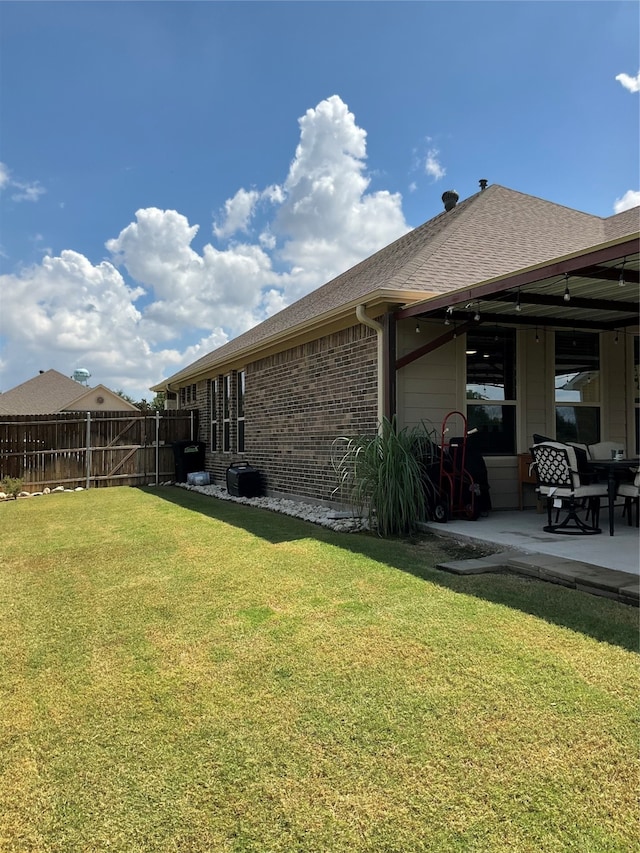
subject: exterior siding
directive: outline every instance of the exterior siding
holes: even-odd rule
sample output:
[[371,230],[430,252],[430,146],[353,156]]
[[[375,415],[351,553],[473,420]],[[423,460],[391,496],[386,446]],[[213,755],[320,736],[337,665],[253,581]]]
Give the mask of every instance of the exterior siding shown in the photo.
[[[453,340],[427,355],[412,362],[397,373],[397,400],[398,418],[401,426],[416,426],[425,421],[426,426],[435,430],[439,442],[442,421],[447,413],[459,408],[460,394],[458,381],[456,351],[459,344],[458,340]],[[442,326],[433,324],[422,324],[420,335],[415,333],[415,324],[406,321],[398,324],[397,335],[397,350],[400,357],[440,336],[444,331]]]
[[[197,396],[203,426],[200,437],[207,443],[207,467],[218,484],[224,485],[226,468],[234,461],[246,461],[260,470],[268,494],[299,496],[319,502],[330,502],[337,483],[331,464],[331,444],[337,436],[374,433],[376,429],[377,391],[376,334],[371,330],[359,324],[349,328],[246,365],[245,406],[245,453],[238,453],[235,414],[235,372],[232,377],[231,452],[212,451],[210,444],[210,415],[204,398]],[[219,409],[218,420],[220,434],[223,414]],[[207,383],[201,383],[208,397]]]

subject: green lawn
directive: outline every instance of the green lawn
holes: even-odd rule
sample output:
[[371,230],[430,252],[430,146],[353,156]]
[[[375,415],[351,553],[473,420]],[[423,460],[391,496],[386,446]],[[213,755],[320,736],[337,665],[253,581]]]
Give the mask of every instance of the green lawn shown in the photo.
[[370,536],[338,535],[300,521],[170,488],[143,490],[116,488],[6,502],[0,506],[2,561],[0,583],[0,848],[1,852],[185,851],[325,852],[504,851],[629,851],[638,849],[638,610],[605,599],[509,575],[454,577],[432,568],[447,552],[439,539],[400,544]]

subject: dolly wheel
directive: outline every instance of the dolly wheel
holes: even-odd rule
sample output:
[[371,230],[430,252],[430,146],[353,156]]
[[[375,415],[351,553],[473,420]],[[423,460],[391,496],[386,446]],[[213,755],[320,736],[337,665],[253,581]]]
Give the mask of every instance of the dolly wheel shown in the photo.
[[480,515],[480,510],[475,501],[465,506],[465,513],[468,519],[474,521],[478,519]]
[[434,521],[441,523],[446,523],[448,519],[448,513],[446,505],[442,503],[437,503],[434,508]]

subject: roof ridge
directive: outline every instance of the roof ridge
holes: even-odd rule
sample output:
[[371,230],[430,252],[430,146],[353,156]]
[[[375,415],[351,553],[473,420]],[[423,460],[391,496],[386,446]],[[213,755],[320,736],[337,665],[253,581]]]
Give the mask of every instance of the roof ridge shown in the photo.
[[[433,223],[438,216],[444,216],[448,213],[453,214],[445,223],[440,232],[432,237],[424,248],[424,252],[420,253],[421,261],[415,268],[409,278],[405,277],[404,282],[408,281],[423,269],[433,255],[445,245],[461,227],[468,217],[474,201],[488,193],[492,187],[488,187],[484,190],[480,190],[454,207],[451,211],[445,211],[414,229],[417,231],[424,227]],[[397,286],[401,286],[398,281]]]

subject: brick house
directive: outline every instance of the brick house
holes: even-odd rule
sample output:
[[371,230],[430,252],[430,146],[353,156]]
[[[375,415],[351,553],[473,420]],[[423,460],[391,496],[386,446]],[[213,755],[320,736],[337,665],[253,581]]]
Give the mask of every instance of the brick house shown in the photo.
[[206,444],[206,467],[221,484],[229,463],[243,458],[261,470],[269,494],[297,496],[322,502],[330,501],[336,482],[330,459],[332,441],[338,436],[374,432],[381,417],[397,413],[401,425],[430,422],[437,432],[448,411],[460,410],[479,431],[491,482],[494,508],[510,508],[518,504],[518,455],[529,448],[533,432],[588,442],[607,439],[623,441],[629,453],[638,452],[638,208],[603,219],[483,181],[479,192],[458,204],[456,193],[444,193],[445,211],[273,316],[151,388],[181,408],[199,409],[200,437]]

